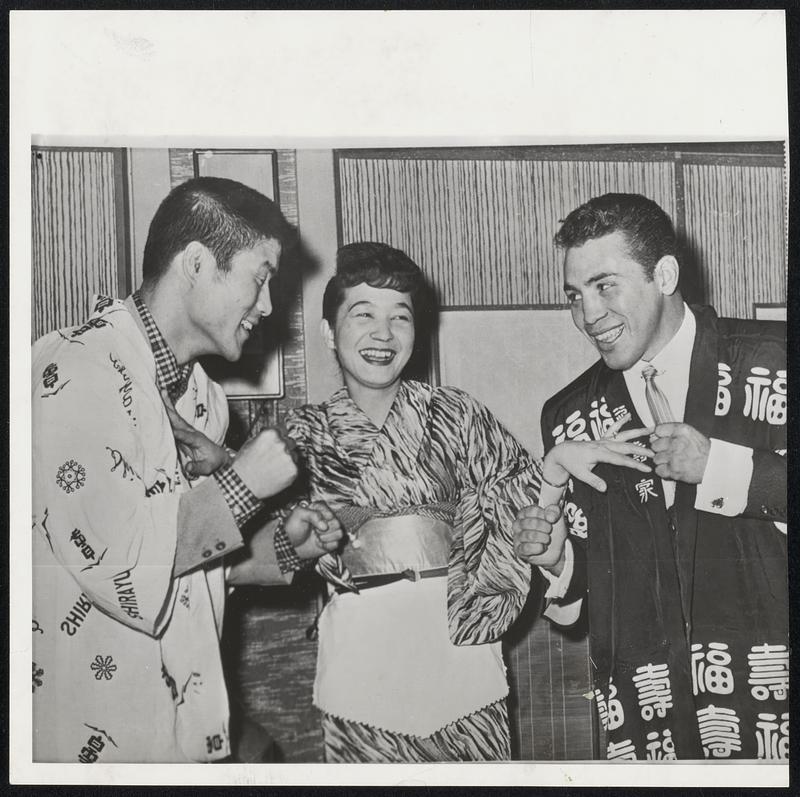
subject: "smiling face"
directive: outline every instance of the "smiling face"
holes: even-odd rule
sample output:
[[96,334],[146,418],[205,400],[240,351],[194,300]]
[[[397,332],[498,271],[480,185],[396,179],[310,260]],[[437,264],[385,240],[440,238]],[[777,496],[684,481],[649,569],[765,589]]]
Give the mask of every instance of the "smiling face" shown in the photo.
[[335,329],[331,329],[327,321],[322,322],[323,335],[328,346],[336,352],[344,377],[345,383],[352,394],[366,390],[379,392],[392,391],[398,386],[401,374],[413,351],[415,336],[413,305],[410,294],[387,288],[374,288],[363,282],[345,290],[343,300],[336,313]]
[[588,338],[608,366],[615,370],[627,369],[640,359],[649,360],[658,353],[677,331],[682,315],[682,300],[677,292],[678,264],[673,256],[662,257],[656,265],[651,280],[642,265],[630,257],[623,232],[614,232],[567,250],[564,267],[564,287],[570,306],[574,323]]
[[263,239],[251,248],[240,250],[231,258],[229,271],[220,271],[212,254],[205,248],[203,268],[198,272],[192,311],[194,325],[203,342],[203,353],[220,355],[231,362],[240,358],[244,344],[261,318],[270,315],[272,308],[268,284],[277,271],[282,246],[276,239]]

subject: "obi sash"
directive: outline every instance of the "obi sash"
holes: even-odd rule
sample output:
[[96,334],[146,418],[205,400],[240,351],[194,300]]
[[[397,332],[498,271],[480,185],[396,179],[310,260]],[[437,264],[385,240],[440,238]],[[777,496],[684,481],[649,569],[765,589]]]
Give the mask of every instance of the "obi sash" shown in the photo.
[[389,574],[407,574],[413,580],[432,571],[443,571],[439,575],[445,575],[449,560],[455,507],[450,504],[431,504],[418,507],[408,507],[393,515],[380,515],[367,508],[350,506],[338,508],[334,511],[347,532],[347,541],[341,554],[327,554],[318,560],[317,571],[335,585],[354,592],[359,591],[354,580]]
[[410,570],[418,572],[448,566],[452,529],[450,525],[439,519],[422,515],[402,515],[398,516],[373,518],[362,525],[355,534],[351,534],[341,557],[344,564],[353,576],[365,576],[388,573],[397,573]]

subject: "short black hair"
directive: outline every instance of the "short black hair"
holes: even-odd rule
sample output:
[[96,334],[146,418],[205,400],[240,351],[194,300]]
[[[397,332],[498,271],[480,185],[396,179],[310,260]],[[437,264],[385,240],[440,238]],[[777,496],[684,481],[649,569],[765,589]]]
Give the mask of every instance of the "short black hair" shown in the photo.
[[411,295],[416,331],[420,332],[420,323],[424,322],[432,311],[430,291],[422,271],[403,251],[380,242],[357,242],[343,246],[337,250],[335,275],[328,281],[323,297],[322,316],[333,328],[337,313],[344,300],[346,289],[365,283],[371,287],[391,289]]
[[163,276],[175,255],[193,241],[199,241],[212,252],[221,271],[228,271],[232,257],[241,250],[251,248],[263,239],[275,239],[286,249],[295,243],[296,233],[281,212],[277,204],[256,190],[234,180],[212,177],[197,177],[176,186],[161,203],[150,225],[143,257],[143,278],[146,283],[155,283]]
[[567,249],[581,246],[588,241],[616,232],[621,232],[625,238],[630,257],[642,265],[648,278],[652,279],[655,266],[661,258],[667,255],[677,256],[678,246],[675,230],[669,215],[654,201],[640,194],[622,193],[609,193],[591,199],[569,213],[554,239],[557,246]]

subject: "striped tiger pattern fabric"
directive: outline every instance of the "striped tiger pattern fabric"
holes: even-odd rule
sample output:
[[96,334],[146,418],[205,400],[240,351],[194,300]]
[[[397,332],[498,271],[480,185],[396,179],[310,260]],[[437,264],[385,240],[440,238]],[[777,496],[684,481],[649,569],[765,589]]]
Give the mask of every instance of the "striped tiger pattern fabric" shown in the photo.
[[[308,473],[311,501],[324,500],[332,509],[362,507],[375,517],[417,513],[425,506],[450,505],[455,511],[447,580],[446,605],[432,606],[429,611],[446,613],[447,645],[472,647],[497,642],[518,616],[529,592],[531,569],[513,556],[511,525],[519,508],[537,501],[541,468],[484,406],[459,389],[405,381],[402,385],[384,425],[378,429],[342,388],[322,405],[307,406],[292,412],[286,419],[287,429],[297,443]],[[457,716],[448,716],[431,736],[413,736],[396,728],[365,726],[340,711],[323,722],[329,760],[374,760],[375,748],[401,750],[393,760],[473,760],[508,757],[508,727],[505,703],[498,707],[493,697],[489,708],[473,707]],[[386,673],[388,682],[399,683],[409,677],[398,661],[396,672]],[[320,636],[320,659],[336,656],[336,651],[325,649]]]
[[388,731],[323,713],[322,723],[325,740],[326,763],[418,763],[442,761],[501,761],[510,759],[510,740],[506,700],[500,700],[482,710],[461,718],[429,736],[424,737]]
[[371,509],[374,514],[392,515],[419,511],[422,505],[454,503],[457,507],[448,585],[448,616],[452,640],[457,644],[479,644],[499,639],[520,612],[530,587],[530,567],[513,556],[511,526],[519,508],[537,502],[542,468],[483,405],[456,387],[436,387],[410,380],[403,383],[383,427],[379,430],[352,400],[344,387],[323,404],[302,407],[286,416],[286,429],[297,443],[309,475],[311,500],[323,500],[333,508],[345,504]]

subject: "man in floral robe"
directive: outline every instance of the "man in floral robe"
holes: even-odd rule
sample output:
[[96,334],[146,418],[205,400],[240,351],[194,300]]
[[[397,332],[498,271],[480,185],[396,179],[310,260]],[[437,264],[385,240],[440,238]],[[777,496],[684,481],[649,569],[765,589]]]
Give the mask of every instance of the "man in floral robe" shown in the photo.
[[[142,289],[124,301],[99,297],[87,323],[51,333],[35,343],[32,356],[33,450],[33,757],[44,762],[156,762],[221,760],[230,754],[227,697],[218,648],[227,582],[284,583],[271,544],[273,528],[261,529],[250,542],[260,553],[228,568],[222,556],[244,545],[240,529],[261,508],[263,499],[289,486],[297,473],[292,446],[274,429],[249,441],[234,459],[210,463],[193,461],[192,428],[221,444],[229,421],[225,395],[195,360],[203,354],[217,354],[236,361],[253,326],[271,311],[269,284],[290,228],[272,201],[236,182],[202,177],[175,188],[160,206],[150,228],[144,256]],[[336,542],[333,528],[323,540],[311,532],[325,526],[314,509],[304,508],[286,532],[299,557],[316,557]],[[171,420],[184,428],[179,452]],[[265,534],[270,546],[255,544]]]

